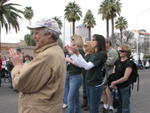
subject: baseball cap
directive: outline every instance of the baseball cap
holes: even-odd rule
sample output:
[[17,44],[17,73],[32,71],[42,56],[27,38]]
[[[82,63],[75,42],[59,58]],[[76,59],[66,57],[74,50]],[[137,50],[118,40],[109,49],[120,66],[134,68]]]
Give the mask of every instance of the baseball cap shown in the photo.
[[52,19],[44,19],[46,18],[42,19],[38,21],[37,21],[35,25],[27,26],[28,29],[33,30],[31,29],[43,28],[44,27],[53,31],[59,34],[61,34],[61,32],[58,25],[56,21]]

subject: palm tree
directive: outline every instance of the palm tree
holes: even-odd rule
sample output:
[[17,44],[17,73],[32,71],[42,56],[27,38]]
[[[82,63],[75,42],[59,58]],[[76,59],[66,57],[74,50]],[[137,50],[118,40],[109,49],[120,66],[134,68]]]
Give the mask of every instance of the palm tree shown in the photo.
[[1,49],[1,30],[4,26],[7,34],[11,29],[11,28],[15,29],[16,32],[20,29],[18,19],[22,19],[21,18],[20,14],[24,13],[20,10],[14,7],[16,6],[20,6],[19,4],[11,3],[8,2],[8,0],[1,0],[0,3],[0,51]]
[[34,39],[33,37],[32,39],[33,31],[31,34],[27,34],[24,36],[24,40],[27,45],[30,46],[35,46],[36,44],[35,40]]
[[32,8],[33,7],[25,7],[25,9],[23,13],[25,18],[28,20],[29,20],[29,25],[31,25],[31,19],[33,18],[34,14]]
[[85,16],[83,21],[85,22],[83,22],[85,25],[89,30],[89,40],[91,40],[91,26],[93,28],[96,24],[96,22],[92,12],[90,11],[92,10],[88,10]]
[[112,34],[114,34],[114,18],[118,15],[120,15],[121,9],[121,5],[120,0],[110,0],[110,3],[111,15],[112,29]]
[[[25,6],[24,11],[23,13],[25,18],[29,21],[29,25],[31,25],[31,19],[33,18],[34,14],[33,9],[32,11],[32,7],[28,6],[30,7],[26,7]],[[30,46],[35,46],[36,45],[34,39],[32,37],[33,32],[31,30],[30,34],[26,34],[24,37],[24,39],[27,45]]]
[[73,34],[75,34],[75,22],[80,20],[80,19],[82,16],[82,14],[80,6],[74,2],[70,2],[66,7],[65,5],[65,11],[64,9],[65,13],[66,14],[64,14],[66,19],[68,20],[68,21],[73,23]]
[[111,16],[110,17],[111,11],[111,7],[110,9],[111,3],[110,5],[110,0],[104,0],[100,5],[100,7],[98,11],[99,12],[97,13],[102,15],[102,20],[106,20],[106,35],[107,33],[106,37],[108,38],[109,36],[109,20]]
[[56,16],[51,19],[54,19],[56,21],[60,29],[62,28],[62,20],[61,22],[60,17],[56,17]]
[[123,30],[127,28],[128,26],[127,20],[123,17],[121,16],[119,17],[118,18],[118,19],[115,24],[116,24],[115,27],[115,28],[120,30],[121,38],[121,43],[122,45],[123,34]]

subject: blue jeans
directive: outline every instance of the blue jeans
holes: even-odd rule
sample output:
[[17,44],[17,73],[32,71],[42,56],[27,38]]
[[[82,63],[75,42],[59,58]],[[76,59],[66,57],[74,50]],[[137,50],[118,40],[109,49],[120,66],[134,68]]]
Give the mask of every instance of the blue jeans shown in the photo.
[[80,74],[78,75],[69,75],[69,89],[67,103],[68,103],[67,112],[68,113],[81,113],[81,109],[79,101],[79,90],[82,83],[82,75]]
[[1,82],[2,72],[0,70],[0,88],[1,86]]
[[99,87],[93,86],[91,86],[87,85],[87,90],[88,104],[89,105],[90,113],[99,113],[99,106],[100,102],[103,89],[103,86],[97,86]]
[[86,98],[87,97],[87,93],[86,88],[87,90],[86,83],[86,77],[85,76],[87,75],[82,75],[83,77],[83,98]]
[[69,75],[67,74],[65,82],[64,92],[63,103],[66,104],[67,104],[67,100],[69,89]]
[[10,88],[13,88],[12,83],[12,76],[10,71],[8,71],[9,76]]
[[120,106],[118,106],[117,111],[117,113],[130,113],[130,97],[131,95],[130,86],[123,88],[118,88],[119,94]]

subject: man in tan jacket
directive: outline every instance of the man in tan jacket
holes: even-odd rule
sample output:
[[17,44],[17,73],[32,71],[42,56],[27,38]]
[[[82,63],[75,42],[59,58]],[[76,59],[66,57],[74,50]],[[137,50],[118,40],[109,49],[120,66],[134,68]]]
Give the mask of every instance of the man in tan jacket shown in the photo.
[[14,49],[10,49],[9,51],[14,65],[15,65],[14,69],[12,71],[13,87],[19,91],[19,113],[61,113],[62,107],[63,88],[64,84],[64,77],[66,74],[66,66],[65,61],[64,54],[62,50],[58,45],[57,40],[59,37],[60,31],[58,25],[55,20],[49,19],[43,19],[39,21],[38,21],[35,26],[29,26],[28,28],[34,32],[33,36],[36,42],[35,57],[29,64],[25,65],[23,65],[22,61],[22,57],[19,55],[17,53]]

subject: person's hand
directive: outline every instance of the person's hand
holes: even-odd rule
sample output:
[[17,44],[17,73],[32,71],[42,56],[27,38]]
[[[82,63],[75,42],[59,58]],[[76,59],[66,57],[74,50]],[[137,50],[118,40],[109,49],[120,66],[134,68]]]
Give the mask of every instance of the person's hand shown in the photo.
[[11,49],[13,48],[9,49],[9,54],[12,62],[14,66],[17,65],[23,65],[23,56],[20,52],[20,54],[17,53],[16,49]]
[[69,63],[73,62],[72,61],[71,58],[65,58],[65,61]]
[[117,88],[115,81],[113,81],[110,86],[110,88],[114,89],[118,89]]

